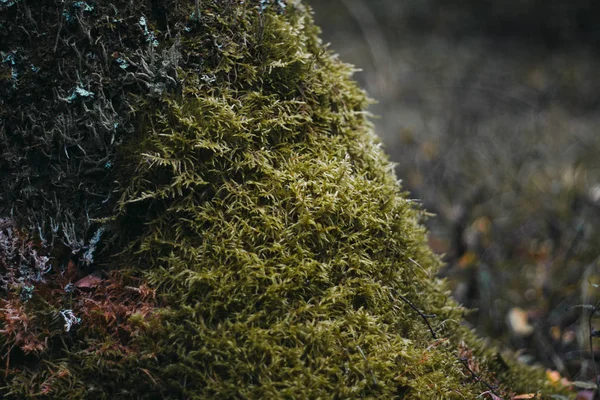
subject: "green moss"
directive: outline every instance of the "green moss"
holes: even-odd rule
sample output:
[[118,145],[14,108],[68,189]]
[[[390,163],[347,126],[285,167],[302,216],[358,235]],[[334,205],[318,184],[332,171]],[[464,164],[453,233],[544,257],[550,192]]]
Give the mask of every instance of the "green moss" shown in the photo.
[[[322,49],[307,9],[295,2],[244,2],[201,2],[199,19],[193,5],[170,2],[164,6],[117,4],[114,9],[99,4],[79,18],[90,18],[98,39],[117,47],[131,56],[126,69],[116,59],[109,72],[124,82],[135,79],[122,99],[133,112],[122,119],[131,129],[110,153],[111,167],[102,172],[112,200],[92,215],[117,239],[106,245],[104,260],[121,282],[137,279],[148,284],[155,296],[143,309],[130,304],[113,328],[101,329],[98,316],[124,300],[128,284],[100,285],[111,300],[101,308],[84,308],[85,299],[100,300],[88,293],[77,292],[68,301],[81,309],[81,325],[70,332],[51,331],[52,344],[42,351],[24,353],[9,363],[4,376],[0,378],[0,394],[16,397],[115,398],[267,398],[374,398],[455,399],[474,398],[489,389],[476,382],[460,360],[461,356],[478,375],[499,386],[498,393],[551,391],[543,372],[515,365],[487,347],[460,323],[462,310],[449,299],[444,283],[432,277],[441,263],[427,247],[421,211],[404,196],[368,120],[366,97],[351,79],[353,69]],[[116,18],[138,21],[141,14],[146,15],[145,29],[123,28]],[[117,43],[114,23],[130,34]],[[413,307],[428,315],[436,338]],[[51,300],[54,292],[43,297],[55,307],[67,300]],[[34,300],[25,307],[35,315]],[[20,2],[10,10],[26,7]],[[50,314],[52,307],[38,307]]]

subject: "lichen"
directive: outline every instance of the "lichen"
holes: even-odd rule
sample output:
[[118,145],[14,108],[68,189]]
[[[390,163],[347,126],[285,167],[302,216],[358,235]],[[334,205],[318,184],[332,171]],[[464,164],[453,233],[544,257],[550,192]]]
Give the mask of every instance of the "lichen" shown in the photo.
[[[11,28],[0,34],[1,46],[24,49],[19,56],[41,68],[21,81],[19,94],[0,79],[1,139],[6,145],[0,167],[8,173],[0,177],[1,212],[7,215],[12,208],[23,235],[58,265],[26,302],[10,290],[2,301],[0,320],[6,324],[0,342],[6,367],[0,379],[0,393],[6,398],[132,399],[231,398],[361,398],[455,399],[475,398],[488,390],[470,372],[498,387],[497,394],[561,391],[545,381],[543,371],[520,366],[487,346],[460,323],[463,310],[449,298],[444,282],[434,277],[441,261],[427,248],[422,219],[426,216],[403,193],[364,111],[369,100],[350,78],[354,70],[323,48],[308,10],[296,1],[214,1],[195,4],[115,1],[111,4],[95,3],[92,11],[80,7],[71,27],[53,19],[64,7],[59,1],[34,8],[21,1],[0,14],[0,23]],[[37,33],[36,41],[13,35],[20,23]],[[47,28],[43,37],[30,21]],[[44,80],[58,83],[49,92]],[[79,87],[95,96],[72,91]],[[62,100],[77,93],[71,103]]]

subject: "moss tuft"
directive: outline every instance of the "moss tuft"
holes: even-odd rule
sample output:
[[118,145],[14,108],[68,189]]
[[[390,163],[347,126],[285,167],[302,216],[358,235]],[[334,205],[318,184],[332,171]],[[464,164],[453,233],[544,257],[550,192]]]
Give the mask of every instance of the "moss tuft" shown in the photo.
[[[365,112],[368,100],[351,79],[353,69],[322,48],[309,13],[299,2],[261,1],[144,2],[64,3],[56,1],[37,8],[25,1],[0,10],[2,52],[16,54],[18,72],[31,60],[46,79],[61,74],[69,79],[40,94],[35,73],[22,81],[17,92],[9,78],[1,78],[3,129],[7,157],[1,167],[9,172],[0,181],[0,196],[16,211],[14,217],[26,236],[64,269],[38,283],[28,302],[7,290],[0,316],[6,325],[16,314],[36,328],[18,325],[1,339],[7,368],[0,380],[0,393],[7,398],[199,398],[376,398],[455,399],[474,398],[489,390],[476,381],[470,371],[494,385],[498,394],[551,391],[542,371],[522,367],[489,349],[460,323],[462,310],[449,299],[443,282],[433,278],[441,262],[429,251],[421,221],[425,214],[404,196]],[[21,22],[40,40],[14,38]],[[27,108],[31,122],[19,122],[20,104]],[[71,254],[55,250],[60,238]],[[0,260],[3,276],[15,273]],[[1,64],[0,77],[13,66]],[[23,337],[38,346],[23,347]],[[47,102],[54,117],[40,107]],[[16,173],[25,164],[27,175]],[[47,28],[45,36],[34,24]]]

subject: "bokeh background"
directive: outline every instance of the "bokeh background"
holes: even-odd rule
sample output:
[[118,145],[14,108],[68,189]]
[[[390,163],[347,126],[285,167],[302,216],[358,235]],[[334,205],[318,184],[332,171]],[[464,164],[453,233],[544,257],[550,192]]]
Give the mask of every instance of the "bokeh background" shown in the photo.
[[600,47],[600,3],[591,1],[500,0],[309,0],[325,41],[342,59],[361,69],[354,77],[377,103],[371,106],[376,128],[404,186],[433,216],[427,221],[432,249],[443,255],[446,265],[440,275],[449,279],[456,300],[474,310],[466,316],[470,324],[501,347],[516,349],[525,362],[538,362],[574,381],[593,378],[592,354],[589,343],[588,309],[579,305],[596,303],[600,298],[598,267],[600,252]]

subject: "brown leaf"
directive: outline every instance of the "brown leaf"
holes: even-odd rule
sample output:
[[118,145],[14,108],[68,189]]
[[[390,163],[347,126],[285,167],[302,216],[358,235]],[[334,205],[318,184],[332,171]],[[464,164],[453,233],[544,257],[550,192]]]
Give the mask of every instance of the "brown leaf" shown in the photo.
[[495,394],[490,391],[488,391],[481,394],[482,395],[489,395],[491,399],[492,400],[502,400],[502,398],[501,398]]
[[101,278],[99,273],[93,272],[95,273],[90,274],[79,280],[73,285],[76,287],[82,289],[88,289],[97,287],[102,281],[102,278]]
[[530,399],[534,399],[538,396],[537,395],[536,393],[529,393],[527,394],[523,394],[517,395],[512,397],[511,400],[517,400]]

